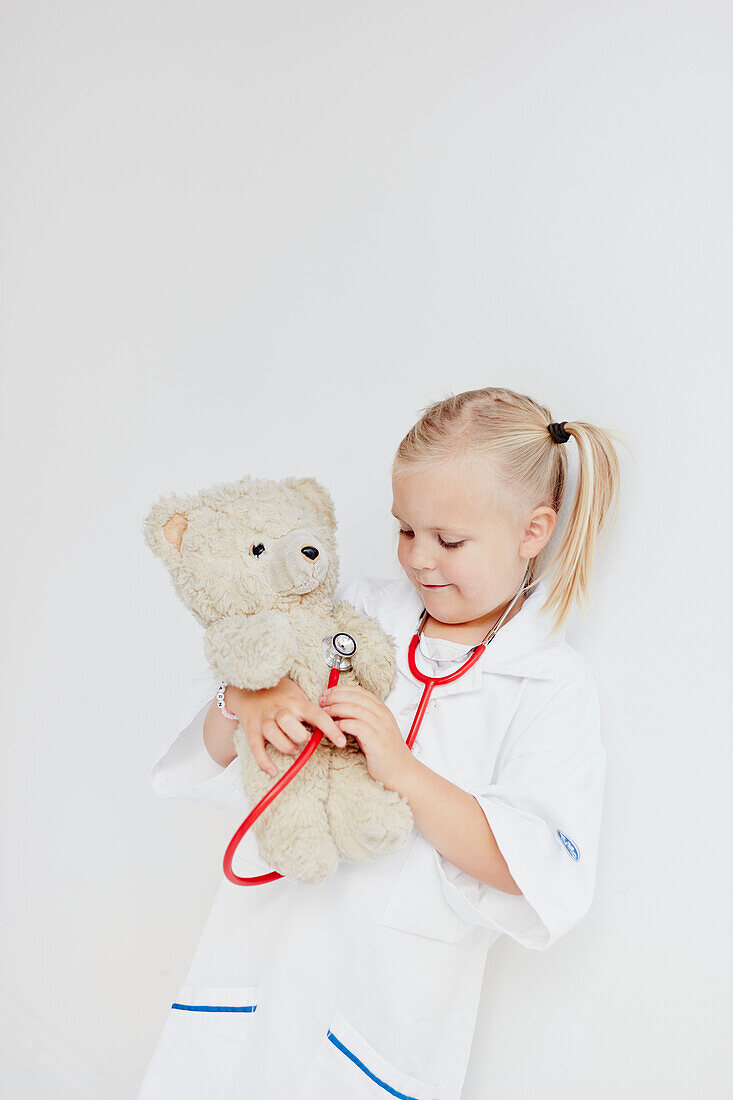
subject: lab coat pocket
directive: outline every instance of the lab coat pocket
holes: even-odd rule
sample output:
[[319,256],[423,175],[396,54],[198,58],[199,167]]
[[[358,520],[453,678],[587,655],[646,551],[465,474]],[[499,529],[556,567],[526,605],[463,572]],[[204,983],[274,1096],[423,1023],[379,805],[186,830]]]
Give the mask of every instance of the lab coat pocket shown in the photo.
[[225,1090],[241,1063],[245,1048],[251,1041],[256,1019],[260,986],[221,986],[183,985],[171,1007],[138,1095],[138,1100],[163,1100],[175,1096],[177,1100],[202,1100],[229,1095]]
[[401,1071],[378,1053],[356,1029],[340,1014],[336,1014],[317,1051],[315,1059],[308,1069],[303,1085],[297,1095],[297,1100],[366,1100],[379,1098],[396,1097],[402,1100],[441,1100],[441,1095],[436,1086],[431,1085]]
[[409,851],[397,880],[392,890],[381,920],[383,926],[448,943],[458,942],[476,931],[476,925],[464,920],[446,901],[436,864],[434,848],[421,833],[416,831]]

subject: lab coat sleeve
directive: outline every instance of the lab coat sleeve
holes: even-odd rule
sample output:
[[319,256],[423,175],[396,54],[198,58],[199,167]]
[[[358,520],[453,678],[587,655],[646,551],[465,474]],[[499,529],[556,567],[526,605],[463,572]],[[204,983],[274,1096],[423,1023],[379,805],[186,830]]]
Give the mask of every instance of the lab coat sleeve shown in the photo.
[[220,809],[245,816],[248,811],[248,801],[244,788],[238,756],[225,768],[216,763],[209,754],[203,739],[203,727],[207,711],[216,694],[219,682],[208,669],[190,682],[180,708],[176,734],[153,765],[149,775],[150,782],[157,795],[164,798],[173,797],[206,802]]
[[544,951],[579,922],[589,910],[594,893],[606,763],[605,751],[601,743],[598,692],[590,669],[583,663],[584,674],[573,677],[553,693],[518,733],[511,737],[506,757],[493,784],[480,791],[472,791],[487,820],[521,896],[509,894],[473,879],[435,851],[444,898],[466,921],[502,932],[528,948]]

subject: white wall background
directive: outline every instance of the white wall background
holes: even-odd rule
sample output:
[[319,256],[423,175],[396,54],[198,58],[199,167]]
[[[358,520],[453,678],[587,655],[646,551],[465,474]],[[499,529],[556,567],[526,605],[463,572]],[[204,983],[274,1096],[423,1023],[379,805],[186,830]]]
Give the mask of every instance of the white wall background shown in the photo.
[[1,1091],[23,1100],[133,1097],[214,896],[224,848],[238,822],[207,806],[155,799],[147,772],[168,738],[184,685],[203,665],[201,632],[143,542],[140,523],[155,496],[243,476],[315,475],[332,490],[341,524],[342,575],[394,576],[389,465],[397,443],[427,402],[463,389],[502,384],[547,402],[555,419],[586,419],[626,432],[621,520],[598,556],[593,609],[571,621],[567,637],[586,655],[599,684],[609,765],[597,897],[588,918],[548,953],[526,951],[504,936],[491,952],[464,1100],[730,1097],[730,622],[728,584],[730,477],[721,465],[731,417],[733,7],[708,0],[269,1],[5,0],[0,4],[3,609]]

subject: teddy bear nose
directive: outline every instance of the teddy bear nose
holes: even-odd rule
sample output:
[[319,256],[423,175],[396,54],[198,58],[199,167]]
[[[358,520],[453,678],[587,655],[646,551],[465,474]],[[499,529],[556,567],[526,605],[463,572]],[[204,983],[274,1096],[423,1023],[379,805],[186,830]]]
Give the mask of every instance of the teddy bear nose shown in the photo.
[[311,560],[315,560],[319,556],[319,552],[317,548],[311,546],[307,546],[301,549],[301,553],[307,557]]

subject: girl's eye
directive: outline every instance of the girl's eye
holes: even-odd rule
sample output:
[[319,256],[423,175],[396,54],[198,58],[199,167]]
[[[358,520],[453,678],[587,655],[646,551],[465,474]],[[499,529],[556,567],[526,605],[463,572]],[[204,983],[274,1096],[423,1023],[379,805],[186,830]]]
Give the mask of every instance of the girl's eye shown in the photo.
[[[456,548],[461,546],[466,541],[464,540],[454,543],[445,542],[439,535],[438,540],[441,546],[445,548]],[[413,537],[413,532],[405,530],[400,528],[399,534],[408,537]]]

